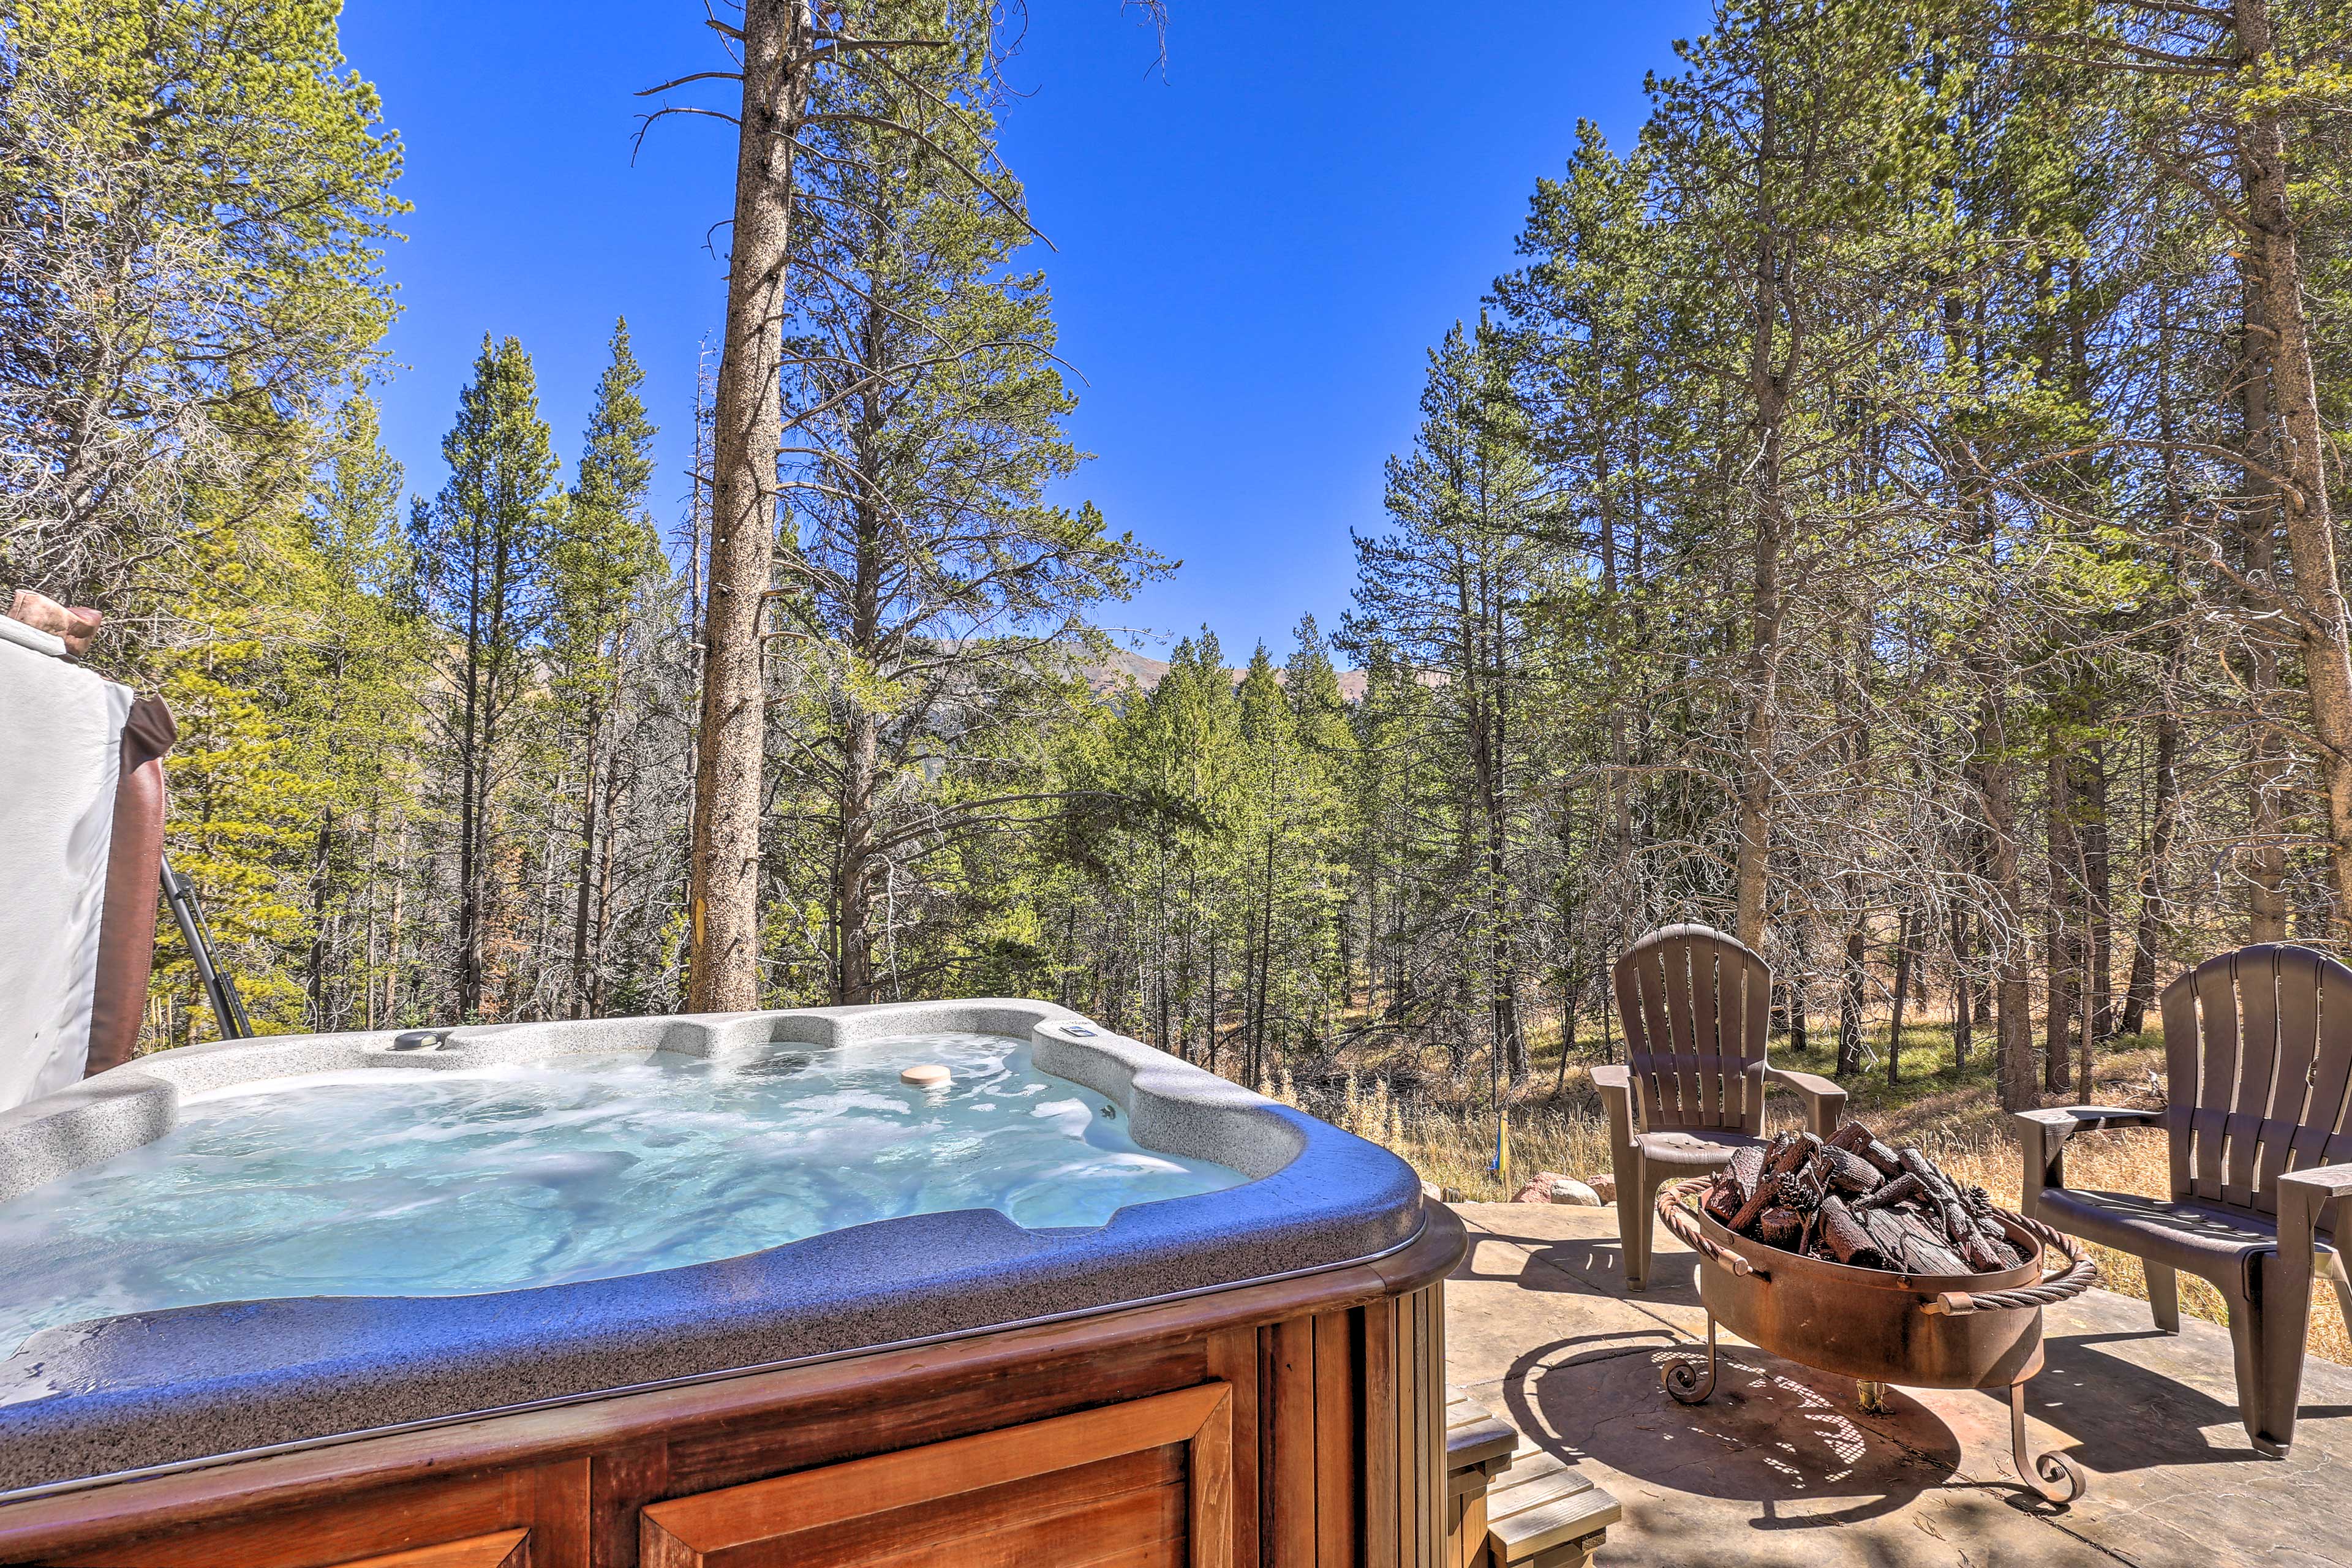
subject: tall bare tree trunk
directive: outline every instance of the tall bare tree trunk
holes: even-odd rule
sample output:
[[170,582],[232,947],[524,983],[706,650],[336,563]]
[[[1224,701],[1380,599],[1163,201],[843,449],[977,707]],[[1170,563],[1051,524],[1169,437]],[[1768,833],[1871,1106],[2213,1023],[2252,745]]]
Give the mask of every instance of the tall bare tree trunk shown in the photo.
[[[1994,959],[1989,983],[1976,997],[1971,1025],[1991,1024],[2000,1104],[2007,1111],[2032,1108],[2040,1102],[2033,1072],[2026,938],[2017,819],[2017,765],[2011,742],[2008,682],[2011,665],[1992,639],[1997,624],[1990,612],[1979,626],[1979,646],[1968,655],[1966,668],[1979,692],[1972,754],[1964,770],[1974,790],[1980,820],[1977,854],[1981,875],[1992,891],[1991,906],[1979,912],[1978,933],[1988,956]],[[1990,502],[1979,500],[1976,504],[1972,543],[1990,572],[1999,531]],[[1984,295],[1974,301],[1975,327],[1968,352],[1981,387],[1988,376]],[[1960,439],[1972,467],[1979,457],[1964,435]],[[1948,306],[1947,321],[1957,325],[1960,311]],[[1955,1005],[1968,1005],[1965,988]]]
[[2147,855],[2140,876],[2133,953],[2121,1021],[2122,1033],[2137,1036],[2145,1028],[2147,1013],[2154,1005],[2158,953],[2168,912],[2165,869],[2177,831],[2179,796],[2179,759],[2182,728],[2174,697],[2184,640],[2176,634],[2166,662],[2153,758],[2152,820]]
[[[1898,910],[1897,941],[1895,960],[1895,979],[1886,1071],[1886,1082],[1893,1087],[1900,1083],[1900,1057],[1906,1004],[1914,973],[1913,949],[1913,920],[1909,909]],[[1925,931],[1924,915],[1919,928]]]
[[[2281,803],[2287,787],[2291,764],[2276,731],[2262,720],[2275,719],[2282,693],[2281,667],[2282,638],[2263,619],[2252,622],[2252,648],[2246,680],[2258,718],[2249,731],[2247,847],[2242,857],[2249,938],[2257,942],[2284,942],[2287,929],[2285,882],[2287,858]],[[2280,454],[2269,391],[2271,334],[2251,279],[2242,303],[2240,371],[2244,449],[2251,461],[2265,468],[2276,466]],[[2250,502],[2240,522],[2243,570],[2250,580],[2268,584],[2275,573],[2279,500],[2275,485],[2252,468],[2246,477]],[[2257,600],[2247,606],[2255,616],[2270,607]]]
[[1979,761],[1973,765],[1985,819],[1988,868],[2001,926],[1990,934],[2001,944],[1992,988],[1999,1083],[2003,1109],[2026,1109],[2038,1104],[2032,1050],[2022,883],[2017,832],[2014,763],[2010,756],[2006,705],[1996,692],[1984,700],[1979,719]]
[[1156,1005],[1155,1037],[1147,1043],[1181,1057],[1181,1047],[1173,1037],[1170,993],[1168,856],[1165,828],[1157,833],[1156,878],[1158,885],[1158,904],[1153,912],[1154,927],[1153,951],[1156,972]]
[[1513,919],[1507,883],[1507,709],[1503,679],[1506,654],[1501,646],[1499,589],[1482,568],[1475,615],[1480,628],[1474,668],[1485,691],[1474,709],[1472,744],[1473,786],[1482,824],[1482,847],[1487,910],[1489,1043],[1513,1084],[1524,1080],[1529,1068],[1519,1016]]
[[[2157,967],[2168,914],[2166,872],[2178,828],[2179,810],[2179,759],[2184,731],[2179,702],[2189,640],[2176,622],[2165,631],[2166,654],[2158,679],[2158,711],[2148,792],[2151,803],[2149,840],[2138,883],[2132,953],[2120,1023],[2122,1033],[2137,1036],[2145,1029],[2149,1010],[2154,1006]],[[2156,391],[2158,434],[2166,447],[2163,458],[2166,518],[2177,528],[2187,521],[2188,503],[2173,447],[2179,426],[2174,365],[2176,332],[2173,295],[2168,289],[2158,293],[2158,381]],[[2186,552],[2175,549],[2168,559],[2174,582],[2186,584]]]
[[311,1029],[321,1032],[331,1031],[334,1026],[328,1020],[326,979],[330,951],[328,910],[331,897],[334,814],[331,805],[323,811],[314,842],[311,870],[312,931],[306,961],[306,1002]]
[[611,929],[613,875],[622,792],[623,772],[617,752],[606,772],[603,833],[595,876],[594,916],[588,955],[589,1016],[602,1016],[604,1009],[604,955]]
[[481,935],[482,917],[482,815],[480,754],[485,748],[478,731],[478,712],[481,707],[479,595],[469,593],[462,734],[457,761],[460,769],[459,836],[459,900],[457,931],[457,1013],[461,1022],[477,1022],[482,983]]
[[[1604,667],[1612,693],[1622,691],[1622,615],[1616,536],[1617,529],[1608,436],[1605,431],[1597,455],[1596,487],[1601,507],[1599,545],[1607,646]],[[1610,838],[1603,863],[1621,868],[1631,855],[1633,837],[1629,740],[1622,700],[1611,701],[1609,721],[1612,769],[1603,786],[1603,815]]]
[[1972,982],[1969,975],[1969,916],[1965,904],[1956,900],[1949,914],[1948,943],[1953,965],[1952,984],[1953,1005],[1952,1037],[1955,1070],[1966,1071],[1973,1044]]
[[362,886],[369,889],[359,999],[361,1028],[371,1033],[377,1027],[377,1004],[374,978],[379,952],[378,905],[374,890],[380,887],[382,817],[383,803],[380,795],[372,801],[369,812],[370,841],[367,868]]
[[1840,1013],[1836,1072],[1843,1077],[1860,1070],[1863,1043],[1862,1034],[1866,977],[1866,916],[1857,910],[1846,936],[1840,996]]
[[[1272,962],[1274,908],[1276,889],[1277,834],[1270,827],[1265,836],[1261,928],[1255,947],[1255,967],[1249,982],[1254,996],[1244,1004],[1249,1030],[1252,1071],[1254,1075],[1266,1072],[1265,1037]],[[1270,784],[1269,800],[1275,796]]]
[[836,938],[835,1002],[840,1005],[864,1004],[874,1000],[872,908],[874,874],[877,854],[873,842],[875,793],[877,788],[879,720],[875,713],[854,704],[847,721],[839,810],[840,830],[834,893]]
[[1188,853],[1186,859],[1186,889],[1179,945],[1178,962],[1181,991],[1176,1019],[1178,1057],[1188,1061],[1196,1059],[1191,1046],[1192,1039],[1190,1002],[1194,974],[1194,945],[1198,925],[1199,900],[1197,856]]
[[[1792,937],[1795,959],[1787,980],[1787,1000],[1790,1047],[1800,1057],[1810,1050],[1809,1025],[1810,997],[1809,952],[1806,939],[1810,921],[1801,916],[1796,921]],[[1604,1026],[1608,1016],[1610,999],[1604,994],[1602,1001]]]
[[404,895],[408,867],[408,823],[404,816],[396,831],[394,868],[386,940],[386,956],[382,1024],[388,1027],[397,1026],[399,1020],[398,1000],[404,908]]
[[1744,944],[1759,952],[1764,948],[1772,793],[1772,754],[1776,740],[1781,620],[1780,553],[1787,529],[1781,468],[1788,366],[1775,363],[1775,349],[1782,270],[1770,195],[1778,148],[1774,85],[1768,75],[1763,84],[1756,160],[1758,215],[1749,390],[1759,446],[1753,474],[1757,504],[1751,570],[1746,710],[1743,716],[1735,875],[1737,935]]
[[2104,741],[2095,739],[2086,748],[2081,764],[2084,810],[2080,839],[2083,877],[2088,920],[2084,990],[2088,1002],[2086,1032],[2082,1043],[2086,1055],[2093,1044],[2115,1033],[2115,1003],[2113,994],[2113,933],[2112,842],[2108,818],[2110,783]]
[[1213,1074],[1220,1071],[1221,1043],[1219,1030],[1220,1002],[1218,960],[1221,951],[1213,921],[1207,932],[1206,953],[1206,991],[1204,1005],[1208,1069]]
[[[2281,460],[2284,522],[2302,613],[2302,649],[2318,759],[2328,803],[2330,867],[2336,894],[2336,927],[2340,932],[2352,917],[2352,640],[2347,640],[2347,607],[2337,565],[2308,321],[2304,304],[2296,229],[2290,201],[2284,126],[2274,98],[2257,98],[2238,130],[2236,151],[2248,199],[2251,237],[2244,251],[2265,326]],[[2269,0],[2233,0],[2239,61],[2250,83],[2272,70],[2274,44]]]
[[2054,1092],[2067,1089],[2072,1068],[2072,1031],[2080,1019],[2084,963],[2075,795],[2076,775],[2063,735],[2054,735],[2047,772],[2047,845],[2046,952],[2047,1003],[2045,1014],[2044,1087]]
[[782,438],[782,327],[786,300],[793,130],[802,101],[812,28],[805,0],[746,0],[741,41],[743,92],[724,340],[714,415],[714,496],[689,896],[691,935],[689,1011],[748,1011],[759,1002],[759,888],[764,721],[761,617],[771,580]]
[[590,921],[595,852],[599,830],[598,816],[600,712],[590,712],[583,746],[583,768],[581,795],[581,816],[570,973],[570,1014],[574,1018],[587,1016],[589,985],[587,981]]

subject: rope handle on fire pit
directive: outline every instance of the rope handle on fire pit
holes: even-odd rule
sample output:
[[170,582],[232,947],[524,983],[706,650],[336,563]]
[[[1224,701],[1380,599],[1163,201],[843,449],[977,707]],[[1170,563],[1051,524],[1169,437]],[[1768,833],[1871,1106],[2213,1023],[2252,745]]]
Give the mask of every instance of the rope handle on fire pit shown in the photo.
[[[2046,1307],[2074,1298],[2088,1289],[2097,1279],[2096,1265],[2066,1237],[2033,1219],[2000,1210],[2004,1217],[2068,1260],[2068,1268],[2032,1285],[1990,1292],[1945,1291],[1921,1305],[1927,1314],[1958,1316],[1975,1312]],[[1713,1176],[1699,1176],[1666,1186],[1656,1199],[1657,1216],[1673,1235],[1702,1257],[1738,1276],[1770,1277],[1739,1254],[1719,1246],[1705,1235],[1686,1200],[1697,1198],[1713,1182]]]
[[1948,1291],[1923,1304],[1923,1310],[1931,1315],[1966,1316],[1974,1312],[2045,1307],[2074,1298],[2087,1289],[2097,1279],[2097,1266],[2068,1237],[2036,1220],[2002,1210],[2002,1217],[2022,1228],[2042,1243],[2046,1253],[2053,1250],[2068,1259],[2068,1268],[2034,1284],[2006,1290],[1984,1292]]
[[1769,1271],[1759,1268],[1738,1253],[1721,1247],[1705,1236],[1685,1199],[1697,1197],[1713,1183],[1713,1176],[1698,1176],[1667,1186],[1659,1193],[1655,1204],[1658,1218],[1675,1237],[1703,1258],[1726,1268],[1734,1275],[1769,1279]]

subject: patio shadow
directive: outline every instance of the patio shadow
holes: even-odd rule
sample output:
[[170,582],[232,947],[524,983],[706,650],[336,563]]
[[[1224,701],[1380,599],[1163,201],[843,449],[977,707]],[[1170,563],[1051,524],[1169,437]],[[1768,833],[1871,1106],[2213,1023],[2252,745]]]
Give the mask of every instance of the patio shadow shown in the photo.
[[[1898,1393],[1891,1416],[1862,1425],[1832,1378],[1829,1391],[1815,1386],[1822,1378],[1741,1344],[1723,1346],[1715,1394],[1706,1405],[1686,1407],[1670,1399],[1659,1384],[1659,1366],[1691,1348],[1660,1331],[1656,1344],[1627,1344],[1625,1336],[1593,1336],[1600,1343],[1561,1339],[1528,1350],[1504,1382],[1504,1396],[1515,1425],[1564,1459],[1590,1459],[1670,1491],[1754,1504],[1750,1527],[1767,1531],[1811,1530],[1852,1524],[1901,1511],[1924,1491],[1949,1481],[1960,1458],[1959,1440],[1933,1413]],[[1890,1419],[1901,1426],[1899,1437],[1880,1430]]]
[[[2176,1338],[2154,1331],[2067,1333],[2053,1320],[2045,1343],[2046,1369],[2026,1386],[2029,1413],[2074,1436],[2077,1459],[2103,1476],[2179,1465],[2242,1464],[2273,1468],[2281,1463],[2254,1450],[2243,1433],[2236,1404],[2228,1342],[2210,1331]],[[2337,1383],[2341,1370],[2315,1361],[2307,1363],[2294,1465],[2317,1462],[2322,1449],[2334,1449],[2334,1435],[2315,1423],[2352,1414],[2352,1404],[2324,1403],[2326,1391],[2312,1384]]]

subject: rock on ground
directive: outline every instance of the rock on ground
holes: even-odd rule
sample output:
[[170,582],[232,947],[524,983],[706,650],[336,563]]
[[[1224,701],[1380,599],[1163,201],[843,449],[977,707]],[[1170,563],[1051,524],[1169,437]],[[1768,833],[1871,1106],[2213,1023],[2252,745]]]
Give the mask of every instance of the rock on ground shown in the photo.
[[1548,1203],[1599,1207],[1603,1201],[1592,1185],[1560,1173],[1545,1172],[1538,1173],[1522,1185],[1511,1201],[1515,1203]]

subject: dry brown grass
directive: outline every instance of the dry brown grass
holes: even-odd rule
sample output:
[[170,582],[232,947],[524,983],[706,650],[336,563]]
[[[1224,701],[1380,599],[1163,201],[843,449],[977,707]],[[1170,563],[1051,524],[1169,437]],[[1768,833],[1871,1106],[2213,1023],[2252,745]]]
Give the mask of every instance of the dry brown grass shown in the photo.
[[[1430,1109],[1405,1115],[1403,1141],[1395,1148],[1426,1181],[1460,1192],[1467,1202],[1506,1201],[1513,1194],[1492,1170],[1496,1128],[1489,1115]],[[1529,1174],[1541,1171],[1584,1176],[1611,1169],[1606,1123],[1596,1109],[1540,1104],[1518,1108],[1513,1118],[1509,1142],[1513,1191]]]
[[[1610,1170],[1605,1120],[1580,1066],[1556,1079],[1557,1047],[1553,1047],[1510,1111],[1510,1167],[1507,1180],[1492,1171],[1496,1131],[1491,1109],[1474,1100],[1404,1107],[1377,1136],[1410,1162],[1425,1180],[1457,1191],[1468,1201],[1500,1201],[1538,1170],[1585,1177]],[[1892,1143],[1916,1143],[1958,1180],[1982,1186],[2004,1205],[2017,1203],[2021,1182],[2018,1148],[1999,1109],[1988,1063],[1980,1058],[1963,1069],[1952,1064],[1948,1026],[1938,1025],[1905,1029],[1906,1082],[1890,1089],[1877,1074],[1852,1081],[1849,1111]],[[2163,1196],[2170,1186],[2166,1141],[2158,1130],[2133,1130],[2079,1135],[2067,1148],[2067,1179],[2075,1185]],[[2152,1036],[2111,1048],[2098,1066],[2095,1093],[2052,1096],[2049,1103],[2154,1104],[2162,1057]],[[2313,1355],[2352,1365],[2352,1340],[2331,1287],[2315,1290],[2308,1343]],[[2137,1258],[2095,1247],[2105,1288],[2144,1301],[2147,1279]],[[2204,1281],[2181,1277],[2182,1310],[2217,1323],[2227,1321],[2221,1294]],[[1792,1098],[1773,1097],[1771,1125],[1793,1125],[1797,1113]],[[1815,1071],[1826,1071],[1827,1060],[1797,1058],[1776,1047],[1775,1062]]]

